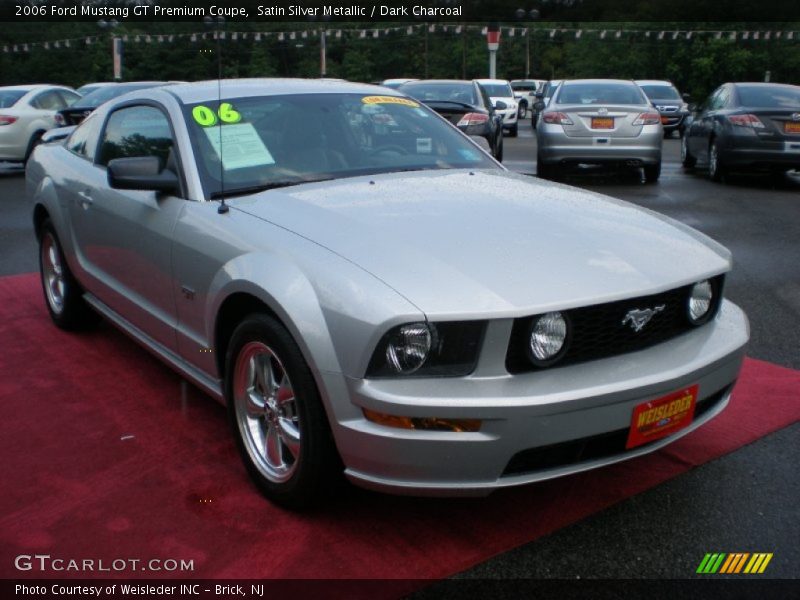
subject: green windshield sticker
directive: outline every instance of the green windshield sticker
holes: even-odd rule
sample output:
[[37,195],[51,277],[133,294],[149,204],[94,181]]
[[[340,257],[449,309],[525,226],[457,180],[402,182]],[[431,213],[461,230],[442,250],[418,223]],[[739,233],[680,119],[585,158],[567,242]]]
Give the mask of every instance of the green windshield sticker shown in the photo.
[[209,141],[218,157],[222,159],[223,167],[226,171],[250,167],[255,167],[275,164],[275,160],[251,123],[240,123],[221,127],[208,128],[204,129]]
[[235,110],[230,103],[222,103],[216,113],[209,107],[202,105],[194,107],[192,111],[192,115],[195,121],[203,127],[212,127],[218,123],[218,119],[227,124],[235,124],[240,122],[242,118],[241,114]]

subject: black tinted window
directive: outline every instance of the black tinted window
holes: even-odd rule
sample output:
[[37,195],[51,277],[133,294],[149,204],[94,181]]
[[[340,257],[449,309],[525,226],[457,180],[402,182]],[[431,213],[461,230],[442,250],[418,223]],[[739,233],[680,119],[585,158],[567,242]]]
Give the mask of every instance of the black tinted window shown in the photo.
[[800,88],[786,87],[753,86],[749,87],[738,86],[738,91],[740,103],[745,106],[769,108],[783,108],[791,110],[795,110],[800,109]]
[[445,101],[463,103],[475,105],[478,101],[475,86],[471,83],[456,83],[447,82],[443,83],[430,83],[408,84],[401,86],[399,90],[421,101]]
[[137,106],[117,110],[110,116],[100,144],[98,164],[106,165],[112,159],[127,157],[135,157],[154,156],[159,157],[162,169],[166,164],[173,143],[172,136],[167,117],[158,109],[148,106]]
[[558,104],[612,104],[633,105],[646,104],[642,91],[634,84],[597,82],[599,83],[566,83],[561,86],[557,99]]
[[666,85],[642,85],[641,87],[649,99],[654,100],[680,100],[681,98],[678,92],[674,87]]

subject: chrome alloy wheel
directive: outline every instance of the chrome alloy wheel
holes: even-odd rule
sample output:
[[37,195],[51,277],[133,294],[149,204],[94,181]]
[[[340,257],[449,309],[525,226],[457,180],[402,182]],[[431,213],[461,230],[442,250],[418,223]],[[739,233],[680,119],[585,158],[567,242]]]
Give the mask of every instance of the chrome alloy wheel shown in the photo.
[[291,478],[299,465],[301,445],[301,438],[296,399],[290,379],[278,355],[269,347],[262,342],[254,341],[246,344],[240,351],[235,364],[233,390],[237,425],[245,447],[253,463],[268,480],[281,484]]
[[55,314],[61,314],[64,308],[64,302],[66,287],[63,267],[60,252],[54,237],[51,232],[45,232],[41,244],[41,256],[42,274],[47,300],[52,310]]

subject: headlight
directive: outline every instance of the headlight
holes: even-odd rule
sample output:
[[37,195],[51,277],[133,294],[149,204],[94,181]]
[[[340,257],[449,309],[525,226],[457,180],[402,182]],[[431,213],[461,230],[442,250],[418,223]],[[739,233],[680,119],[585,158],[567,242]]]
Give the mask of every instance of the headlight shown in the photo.
[[406,324],[395,327],[384,335],[374,351],[366,373],[366,377],[430,376],[465,376],[473,371],[477,362],[480,347],[486,325],[485,321],[426,323],[422,322]]
[[535,318],[530,327],[529,348],[529,356],[534,364],[538,366],[544,366],[560,359],[566,349],[568,334],[568,324],[564,315],[560,312],[550,312]]
[[688,314],[690,322],[697,324],[704,322],[710,313],[714,298],[714,294],[712,285],[709,279],[695,284],[692,288],[688,302]]
[[401,326],[389,340],[385,350],[386,361],[389,367],[399,374],[405,374],[412,373],[420,368],[427,358],[431,348],[432,335],[429,327],[425,322]]

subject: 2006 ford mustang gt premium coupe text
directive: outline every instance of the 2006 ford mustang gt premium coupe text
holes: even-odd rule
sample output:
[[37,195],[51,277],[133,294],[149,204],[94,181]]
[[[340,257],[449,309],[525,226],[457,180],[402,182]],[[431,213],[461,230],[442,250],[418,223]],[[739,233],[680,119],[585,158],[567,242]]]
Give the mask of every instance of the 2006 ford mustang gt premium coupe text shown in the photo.
[[46,304],[56,325],[73,330],[100,313],[190,380],[227,405],[237,445],[252,478],[267,498],[296,507],[321,498],[340,472],[359,485],[398,493],[464,495],[575,473],[653,451],[699,427],[725,408],[743,359],[749,328],[743,311],[723,298],[725,277],[732,265],[729,252],[702,234],[659,215],[601,195],[510,173],[424,104],[385,88],[331,81],[239,80],[178,85],[127,94],[100,107],[65,139],[38,146],[27,170]]

